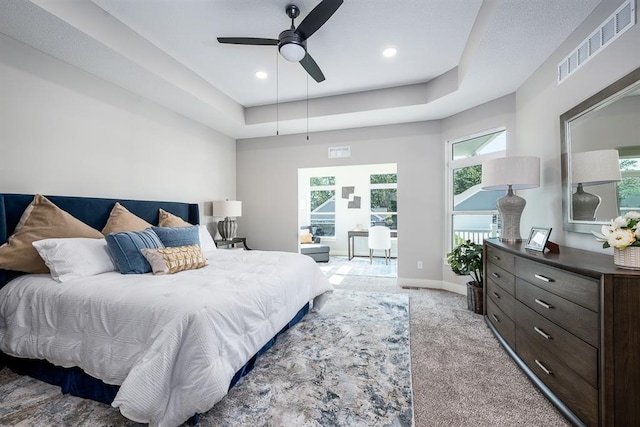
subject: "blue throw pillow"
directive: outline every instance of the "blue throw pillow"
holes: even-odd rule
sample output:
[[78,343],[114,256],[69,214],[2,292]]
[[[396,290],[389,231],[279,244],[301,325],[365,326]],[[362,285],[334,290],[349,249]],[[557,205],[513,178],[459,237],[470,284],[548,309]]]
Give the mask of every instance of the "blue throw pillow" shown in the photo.
[[151,272],[151,266],[141,252],[142,248],[163,248],[164,246],[162,242],[157,235],[150,227],[143,231],[137,232],[129,232],[111,233],[106,236],[106,242],[113,258],[122,274],[139,274]]
[[196,245],[200,245],[199,232],[199,227],[197,226],[179,227],[152,227],[152,229],[158,236],[166,248],[167,247],[176,247]]

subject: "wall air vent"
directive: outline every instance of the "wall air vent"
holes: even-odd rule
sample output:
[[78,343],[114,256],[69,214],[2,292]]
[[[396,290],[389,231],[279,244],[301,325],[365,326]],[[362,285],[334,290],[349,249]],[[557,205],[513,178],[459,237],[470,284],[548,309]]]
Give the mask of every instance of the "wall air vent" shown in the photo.
[[341,147],[329,147],[328,150],[328,158],[332,159],[335,158],[346,158],[350,157],[350,146],[343,146]]
[[563,81],[581,66],[611,43],[623,33],[635,25],[636,21],[636,0],[627,0],[577,47],[566,57],[558,64],[558,83]]

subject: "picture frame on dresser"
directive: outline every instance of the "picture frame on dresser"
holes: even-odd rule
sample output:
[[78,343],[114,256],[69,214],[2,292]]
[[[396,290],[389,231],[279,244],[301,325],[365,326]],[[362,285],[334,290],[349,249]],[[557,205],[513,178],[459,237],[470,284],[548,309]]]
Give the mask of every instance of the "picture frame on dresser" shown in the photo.
[[552,228],[532,227],[529,234],[529,237],[525,246],[526,249],[542,252],[544,252],[549,236],[551,232]]

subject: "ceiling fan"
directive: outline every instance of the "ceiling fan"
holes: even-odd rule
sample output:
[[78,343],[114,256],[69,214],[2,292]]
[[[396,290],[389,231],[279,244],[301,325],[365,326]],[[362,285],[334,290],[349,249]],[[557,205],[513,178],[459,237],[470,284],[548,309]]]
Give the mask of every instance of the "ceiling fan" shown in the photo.
[[343,2],[343,0],[322,0],[303,20],[296,29],[294,23],[294,19],[298,17],[300,13],[300,9],[295,5],[291,4],[287,6],[285,10],[291,21],[291,28],[282,31],[277,39],[244,37],[217,37],[218,43],[229,44],[267,46],[277,46],[281,55],[287,60],[293,62],[299,62],[309,75],[315,79],[318,83],[324,81],[325,77],[317,64],[307,51],[307,45],[306,40],[313,34],[333,15]]

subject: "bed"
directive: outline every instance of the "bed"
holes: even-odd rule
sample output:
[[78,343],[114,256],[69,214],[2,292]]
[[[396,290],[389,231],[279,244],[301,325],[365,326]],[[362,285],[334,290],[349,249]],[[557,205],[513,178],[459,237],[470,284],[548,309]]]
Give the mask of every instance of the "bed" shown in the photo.
[[[86,277],[77,277],[61,282],[54,280],[53,274],[24,274],[14,271],[0,270],[0,350],[6,363],[15,370],[61,386],[63,391],[112,404],[126,417],[134,421],[161,426],[173,426],[209,409],[226,395],[228,390],[240,377],[251,369],[256,358],[274,342],[276,336],[301,319],[310,307],[318,308],[333,288],[312,259],[303,255],[281,252],[218,250],[202,247],[208,265],[174,274],[122,274],[118,271],[108,271]],[[199,224],[198,205],[183,203],[55,196],[45,196],[50,202],[97,231],[106,225],[116,202],[149,224],[158,224],[159,211],[163,210],[190,224]],[[16,194],[0,194],[0,244],[4,244],[15,230],[25,209],[35,200],[34,195]]]

